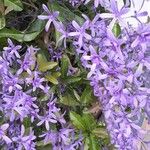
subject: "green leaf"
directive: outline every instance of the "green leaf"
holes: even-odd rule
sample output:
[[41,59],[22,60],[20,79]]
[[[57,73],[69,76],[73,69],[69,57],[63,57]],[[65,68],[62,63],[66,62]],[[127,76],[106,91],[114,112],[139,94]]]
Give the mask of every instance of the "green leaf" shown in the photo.
[[77,99],[73,98],[73,96],[71,94],[67,93],[63,96],[61,94],[60,98],[60,102],[65,105],[68,106],[73,106],[71,107],[80,106],[80,103],[75,100]]
[[52,75],[51,74],[47,74],[45,77],[47,80],[56,85],[58,84],[58,80]]
[[45,72],[52,69],[56,66],[57,66],[57,63],[55,62],[49,62],[45,63],[39,63],[39,69],[41,72]]
[[80,97],[76,90],[73,90],[74,95],[77,100],[80,101]]
[[84,150],[89,150],[89,137],[86,137],[84,140]]
[[72,123],[76,128],[84,131],[85,130],[86,130],[84,122],[81,116],[74,112],[70,112],[70,118],[72,122]]
[[100,150],[100,146],[97,139],[94,135],[90,134],[89,141],[89,150]]
[[18,41],[19,42],[29,42],[33,40],[41,33],[44,28],[45,24],[45,21],[43,21],[36,19],[38,20],[33,21],[28,28],[28,29],[23,32],[17,31],[19,30],[14,29],[2,28],[4,29],[0,30],[0,38],[12,38]]
[[61,75],[61,73],[59,72],[52,72],[52,75],[56,78],[60,77]]
[[86,130],[88,130],[90,132],[95,128],[97,127],[97,124],[94,118],[91,114],[83,114],[82,119],[83,120],[85,125],[86,125]]
[[23,5],[21,1],[22,0],[4,0],[4,5],[11,8],[12,9],[16,11],[22,11],[23,9]]
[[37,60],[39,71],[44,72],[45,72],[52,69],[58,65],[57,62],[48,62],[45,56],[41,53],[40,52],[37,56]]
[[71,112],[70,114],[70,118],[72,122],[75,127],[84,131],[85,131],[86,134],[90,134],[92,131],[93,130],[97,127],[97,124],[94,118],[91,114],[83,114],[82,116],[74,112]]
[[12,29],[2,28],[4,29],[0,30],[0,38],[9,38],[7,37],[12,38],[20,42],[22,42],[26,41],[27,42],[31,41],[35,39],[39,33],[40,32],[33,32],[25,33],[18,31],[14,29]]
[[49,96],[45,94],[46,95],[43,95],[39,97],[38,96],[38,100],[42,102],[45,101],[49,100]]
[[63,41],[64,40],[59,40],[62,35],[61,33],[56,30],[55,33],[56,46],[56,47],[61,46],[61,45]]
[[86,86],[86,87],[83,92],[81,96],[81,102],[84,104],[88,104],[93,101],[95,97],[94,96],[92,90],[90,86]]
[[42,20],[37,19],[33,21],[29,26],[27,32],[38,32],[39,33],[44,29],[46,22]]
[[52,145],[48,144],[45,145],[43,141],[38,142],[36,143],[37,149],[38,150],[42,150],[40,149],[47,150],[52,150]]
[[4,28],[6,24],[4,15],[1,15],[0,18],[0,30]]
[[119,24],[117,23],[115,23],[113,29],[112,30],[115,36],[118,37],[119,36],[121,32],[121,28]]
[[108,134],[106,129],[105,128],[101,128],[99,127],[100,128],[96,128],[91,132],[96,136],[102,138],[108,138]]
[[78,82],[82,79],[81,77],[69,76],[67,78],[63,80],[64,82],[65,83],[70,84]]
[[31,120],[29,118],[25,118],[23,121],[23,126],[24,124],[25,128],[27,128],[31,127]]
[[61,74],[62,78],[66,77],[68,72],[69,62],[68,58],[69,59],[66,55],[63,55],[62,59],[61,60]]

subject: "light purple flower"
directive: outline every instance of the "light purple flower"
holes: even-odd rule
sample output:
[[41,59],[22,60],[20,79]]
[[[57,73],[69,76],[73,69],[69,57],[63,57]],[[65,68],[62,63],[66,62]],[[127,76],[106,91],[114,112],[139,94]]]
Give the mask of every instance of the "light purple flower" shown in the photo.
[[60,22],[58,27],[57,30],[62,34],[60,38],[58,40],[56,44],[57,46],[59,42],[62,41],[63,41],[65,49],[66,47],[66,40],[68,37],[69,36],[68,33],[65,28],[63,24]]
[[31,71],[35,66],[36,60],[36,56],[35,55],[39,49],[37,48],[33,48],[35,47],[32,46],[28,47],[23,60],[24,61],[20,60],[16,61],[21,65],[20,69],[18,69],[17,74],[21,74],[23,71],[27,71],[30,75],[32,74]]
[[26,150],[37,150],[35,149],[35,145],[34,141],[36,138],[36,136],[35,136],[33,131],[30,129],[30,131],[29,135],[24,135],[25,133],[25,128],[22,124],[21,129],[21,134],[19,136],[15,137],[12,138],[12,140],[18,144],[19,144],[17,149],[20,150],[22,150],[24,148]]
[[76,21],[72,21],[72,24],[76,30],[75,32],[71,32],[67,35],[71,36],[79,38],[78,39],[78,40],[77,44],[81,47],[83,44],[83,40],[84,38],[88,40],[92,39],[91,38],[91,37],[87,32],[86,34],[86,29],[88,29],[89,25],[89,21],[87,21],[80,27],[78,23]]
[[30,112],[34,111],[34,112],[38,111],[38,106],[33,102],[37,99],[33,97],[32,97],[21,91],[16,90],[14,93],[14,96],[10,96],[5,94],[4,93],[3,100],[5,103],[3,106],[4,111],[6,115],[6,116],[10,118],[10,121],[14,121],[14,120],[19,118],[20,119],[22,120],[30,114]]
[[8,129],[9,125],[8,123],[1,125],[0,128],[0,140],[3,140],[8,144],[12,142],[10,138],[7,136],[6,135],[6,130]]
[[4,76],[2,81],[3,85],[3,91],[7,92],[7,90],[10,94],[11,93],[16,90],[18,89],[19,90],[23,89],[22,88],[22,86],[20,84],[23,82],[19,79],[20,78],[11,74],[7,75]]
[[34,91],[38,88],[43,89],[41,90],[45,91],[45,87],[41,84],[46,80],[44,78],[40,78],[39,74],[40,75],[41,74],[37,71],[33,71],[35,72],[32,72],[31,76],[30,74],[28,78],[26,78],[27,85],[28,83],[30,85],[31,83],[33,87],[33,91]]
[[0,55],[0,75],[4,77],[4,76],[8,74],[9,68],[9,62],[2,57]]
[[128,26],[124,20],[124,19],[123,15],[127,14],[129,10],[130,9],[124,6],[119,10],[117,3],[117,1],[115,0],[110,0],[110,7],[107,9],[111,12],[109,13],[104,13],[100,14],[100,17],[104,19],[107,18],[112,19],[112,20],[109,26],[110,28],[111,29],[112,29],[115,23],[118,22],[120,22],[118,23],[122,25],[122,26],[127,28]]
[[47,22],[45,27],[45,31],[48,32],[49,29],[52,22],[54,24],[57,29],[58,24],[57,19],[57,18],[59,14],[59,12],[58,11],[52,12],[49,10],[47,6],[43,4],[42,6],[44,10],[47,14],[48,15],[40,15],[39,14],[38,19],[43,20],[48,20],[48,22]]
[[13,60],[16,58],[14,57],[19,58],[20,58],[20,56],[18,52],[18,50],[19,50],[23,47],[20,45],[15,46],[11,40],[12,39],[8,39],[8,47],[4,47],[3,49],[4,49],[3,57],[10,62],[11,65],[12,61]]
[[37,126],[41,126],[44,122],[45,124],[45,126],[48,131],[50,128],[50,123],[57,123],[57,118],[55,112],[56,114],[59,110],[59,109],[55,107],[55,103],[53,101],[49,103],[48,102],[48,106],[49,108],[47,112],[46,110],[46,114],[43,116],[41,116],[37,117],[41,120],[40,121],[37,125]]
[[44,137],[44,143],[46,144],[51,143],[52,145],[53,150],[61,149],[64,150],[74,150],[80,147],[78,146],[83,144],[82,143],[83,138],[82,137],[78,138],[75,138],[75,134],[73,129],[67,128],[63,128],[58,131],[55,131],[51,130],[44,133],[45,134],[40,135],[40,137]]

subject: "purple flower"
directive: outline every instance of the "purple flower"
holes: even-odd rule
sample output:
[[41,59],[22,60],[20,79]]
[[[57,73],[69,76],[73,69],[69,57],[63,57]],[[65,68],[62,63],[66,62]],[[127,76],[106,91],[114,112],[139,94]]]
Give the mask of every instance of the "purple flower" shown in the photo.
[[18,144],[18,148],[16,149],[21,150],[24,148],[26,150],[37,150],[35,149],[35,145],[34,141],[36,138],[36,136],[35,136],[33,131],[30,129],[30,131],[29,135],[25,135],[27,136],[23,135],[25,134],[25,128],[22,124],[21,129],[21,135],[17,136],[18,137],[13,137],[12,140],[16,143]]
[[95,72],[96,68],[100,63],[100,58],[98,54],[97,55],[96,51],[93,46],[90,45],[89,47],[90,55],[91,56],[89,56],[85,54],[84,53],[82,57],[84,61],[85,60],[90,61],[90,63],[88,64],[83,64],[88,68],[90,68],[90,71],[87,76],[89,79],[92,75],[93,74],[97,73]]
[[46,144],[51,143],[53,148],[53,150],[61,149],[66,150],[74,150],[80,147],[78,146],[83,144],[82,143],[83,138],[75,138],[74,130],[69,128],[64,128],[60,129],[57,133],[57,131],[53,131],[53,130],[45,132],[44,134],[40,135],[40,137],[44,137],[44,143]]
[[76,30],[75,32],[71,32],[67,35],[72,36],[74,36],[78,38],[78,42],[77,43],[81,48],[83,44],[83,39],[86,38],[84,39],[90,40],[91,38],[91,37],[87,32],[86,34],[86,29],[88,29],[89,25],[89,21],[87,21],[80,27],[76,21],[72,21],[72,24]]
[[10,94],[11,93],[16,90],[18,89],[19,90],[23,89],[22,88],[20,84],[22,83],[22,81],[18,79],[20,78],[11,74],[7,75],[9,76],[6,75],[4,76],[2,81],[3,85],[3,91],[7,92],[7,90]]
[[33,73],[27,78],[26,79],[27,84],[32,84],[33,88],[33,92],[34,91],[38,88],[42,89],[44,92],[46,90],[44,86],[41,84],[46,80],[44,78],[40,78],[39,74],[40,76],[40,73],[36,71],[33,71],[35,72],[31,72]]
[[123,27],[128,27],[128,26],[124,20],[123,19],[123,15],[127,14],[129,10],[129,8],[126,8],[124,5],[119,11],[117,3],[115,0],[110,0],[110,7],[107,9],[112,13],[104,13],[100,14],[100,17],[103,18],[111,18],[112,20],[109,26],[110,26],[110,29],[112,29],[117,20]]
[[58,40],[56,44],[57,46],[59,42],[63,40],[64,42],[64,46],[66,49],[66,40],[68,37],[69,36],[68,33],[65,28],[63,24],[62,24],[60,21],[59,26],[57,29],[62,35],[61,36]]
[[33,74],[31,72],[35,66],[36,60],[36,56],[35,55],[39,49],[37,48],[33,48],[35,47],[32,46],[28,47],[27,51],[24,57],[23,61],[19,60],[18,61],[18,62],[21,66],[19,70],[18,69],[17,74],[21,74],[23,71],[27,71],[29,74]]
[[3,76],[4,74],[4,76],[8,74],[9,64],[9,62],[2,57],[0,55],[0,75]]
[[150,40],[150,25],[143,25],[145,26],[142,25],[138,27],[137,33],[137,37],[136,38],[133,42],[131,46],[132,48],[136,48],[135,47],[140,45],[142,48],[142,50],[144,53],[147,48],[147,44]]
[[43,4],[42,6],[44,10],[47,14],[48,15],[40,15],[39,14],[38,19],[43,20],[48,20],[48,22],[47,22],[45,27],[45,31],[48,32],[49,29],[52,22],[54,24],[57,29],[58,23],[57,21],[56,21],[59,14],[59,12],[58,11],[52,12],[49,10],[47,6]]
[[45,126],[48,131],[50,128],[49,122],[50,123],[57,123],[57,118],[55,113],[59,112],[59,110],[56,106],[55,108],[55,104],[54,101],[48,103],[48,108],[49,108],[47,112],[46,110],[46,114],[43,116],[39,116],[40,121],[37,125],[37,126],[41,126],[44,122],[45,124]]
[[48,131],[50,128],[50,123],[56,123],[58,122],[62,124],[65,124],[66,122],[63,117],[65,115],[61,115],[60,110],[60,108],[57,108],[55,103],[56,101],[56,97],[54,100],[53,98],[53,94],[52,94],[50,99],[48,103],[47,102],[48,109],[49,110],[45,112],[47,113],[43,116],[39,116],[40,121],[41,120],[37,125],[38,126],[43,125],[41,124],[45,123],[45,126]]
[[10,96],[5,94],[3,97],[3,101],[5,102],[3,106],[4,111],[6,114],[6,116],[10,118],[10,121],[13,121],[19,117],[22,120],[30,114],[30,112],[34,111],[34,112],[38,111],[38,106],[33,102],[37,99],[33,97],[32,97],[21,91],[16,90],[14,94],[14,96]]
[[6,123],[6,124],[1,125],[0,128],[0,140],[3,140],[8,144],[12,142],[11,140],[8,136],[7,137],[5,133],[9,126],[10,125]]
[[3,57],[11,63],[9,64],[12,64],[12,60],[16,59],[15,58],[15,57],[20,58],[20,56],[18,52],[18,50],[19,50],[23,47],[20,45],[15,46],[11,40],[9,38],[8,40],[8,45],[9,43],[8,47],[7,47],[2,48],[4,49]]

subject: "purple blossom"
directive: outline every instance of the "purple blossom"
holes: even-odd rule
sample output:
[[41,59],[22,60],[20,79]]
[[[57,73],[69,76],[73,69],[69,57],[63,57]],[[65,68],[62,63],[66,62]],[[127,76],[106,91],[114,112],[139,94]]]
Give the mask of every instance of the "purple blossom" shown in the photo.
[[16,59],[14,58],[17,57],[15,58],[20,58],[20,56],[18,52],[18,50],[19,50],[23,47],[20,45],[15,46],[11,40],[9,38],[8,40],[8,47],[4,47],[3,49],[4,49],[3,57],[11,63],[9,64],[12,64],[12,60]]
[[110,29],[112,29],[114,25],[116,22],[116,21],[120,23],[123,27],[127,27],[128,26],[124,20],[123,15],[127,14],[129,10],[130,9],[124,6],[119,10],[117,3],[115,0],[110,0],[110,7],[107,9],[111,12],[109,13],[104,13],[100,14],[100,17],[103,18],[111,18],[112,20],[109,26],[110,26]]
[[24,57],[23,61],[19,60],[18,61],[18,62],[21,66],[19,70],[18,69],[17,74],[20,74],[24,71],[26,71],[30,74],[32,74],[31,71],[35,67],[36,59],[35,55],[39,49],[37,48],[33,48],[35,47],[31,46],[27,48],[27,51]]
[[12,92],[18,89],[19,90],[23,89],[22,88],[20,84],[22,83],[22,81],[18,79],[20,78],[11,74],[7,75],[9,76],[5,75],[3,78],[3,82],[2,80],[3,86],[3,91],[11,93]]
[[60,109],[61,108],[57,108],[55,103],[56,101],[56,97],[55,99],[53,94],[51,94],[49,102],[47,103],[48,109],[45,114],[44,116],[39,116],[40,121],[41,120],[37,125],[38,126],[43,125],[41,124],[45,123],[45,126],[48,131],[50,128],[50,123],[54,123],[54,124],[58,122],[62,124],[65,124],[66,122],[63,116],[65,115],[63,113],[61,116]]
[[45,124],[45,126],[48,131],[50,128],[50,124],[48,123],[57,123],[57,119],[56,114],[57,112],[58,114],[59,110],[55,105],[54,101],[51,101],[53,102],[49,102],[47,105],[48,107],[48,111],[45,112],[47,113],[43,116],[39,116],[40,121],[37,125],[37,126],[41,126],[44,122]]
[[36,136],[35,136],[33,131],[30,129],[30,131],[29,135],[24,135],[25,133],[25,128],[22,124],[21,129],[21,134],[19,136],[15,137],[12,138],[12,140],[18,144],[18,148],[16,149],[21,150],[24,148],[26,150],[35,150],[35,145],[34,141],[36,138]]
[[74,21],[72,21],[72,24],[76,30],[75,32],[71,32],[68,34],[69,36],[78,37],[78,41],[77,44],[81,47],[83,44],[83,40],[84,38],[88,40],[92,39],[91,38],[91,37],[87,32],[86,34],[86,29],[88,29],[89,25],[89,21],[87,21],[80,27],[78,23]]
[[57,29],[58,24],[57,19],[57,18],[59,14],[59,12],[58,11],[52,12],[49,10],[47,6],[43,4],[42,6],[44,10],[47,14],[48,15],[40,15],[39,14],[38,19],[43,20],[48,20],[48,22],[47,22],[45,27],[45,31],[48,32],[49,29],[52,22],[54,24]]
[[6,116],[10,118],[10,121],[14,121],[15,119],[19,117],[22,121],[23,119],[23,118],[27,117],[27,115],[29,115],[32,111],[36,112],[38,109],[38,107],[35,103],[34,105],[34,100],[35,102],[36,98],[32,97],[21,91],[16,90],[14,94],[14,96],[11,96],[4,94],[3,99],[4,103],[5,102],[3,106],[4,111],[6,114]]
[[75,140],[74,134],[74,130],[69,128],[63,128],[58,131],[59,132],[54,131],[50,130],[52,131],[47,131],[47,132],[41,135],[40,136],[40,137],[44,137],[44,143],[46,144],[51,143],[52,145],[53,150],[61,149],[64,150],[74,150],[78,148],[80,144],[81,146],[82,144],[82,139],[84,138],[76,138]]
[[142,26],[139,26],[137,31],[138,33],[137,32],[137,37],[133,42],[131,46],[132,47],[134,48],[135,47],[139,45],[140,44],[142,48],[142,50],[144,53],[147,48],[147,44],[150,40],[150,25],[144,25],[146,26],[140,25]]
[[31,72],[33,73],[27,78],[26,79],[27,84],[32,84],[33,88],[33,92],[34,91],[38,88],[42,89],[44,92],[46,89],[42,84],[45,80],[45,78],[40,78],[39,74],[40,76],[40,73],[36,71],[33,71],[35,72]]
[[63,24],[62,24],[60,21],[59,26],[57,29],[62,35],[61,36],[58,40],[56,44],[57,46],[59,42],[63,40],[64,42],[64,46],[66,49],[66,40],[69,36],[68,33],[65,28]]
[[8,60],[6,60],[2,57],[0,55],[0,75],[3,76],[8,74],[9,64],[10,63],[6,61]]
[[[148,77],[150,70],[150,57],[149,53],[150,45],[150,26],[143,24],[139,19],[139,17],[147,15],[147,12],[135,12],[135,14],[130,16],[136,18],[140,24],[138,28],[132,28],[127,24],[125,15],[129,12],[130,6],[126,3],[120,10],[116,0],[95,0],[94,5],[96,8],[100,5],[110,12],[109,13],[95,14],[97,15],[90,20],[87,15],[82,15],[86,21],[81,25],[72,20],[73,30],[69,26],[65,26],[61,23],[57,21],[58,12],[52,12],[43,4],[43,8],[47,14],[38,16],[39,19],[44,20],[48,20],[44,30],[48,31],[52,22],[59,33],[60,32],[62,34],[58,42],[63,40],[65,49],[67,46],[67,39],[72,37],[74,47],[81,58],[82,65],[88,70],[87,78],[90,80],[90,84],[93,88],[94,95],[97,96],[102,106],[108,131],[111,138],[111,143],[119,150],[137,150],[137,144],[138,140],[142,140],[143,135],[147,132],[142,130],[139,124],[142,115],[150,122],[150,104],[149,99],[150,93]],[[36,56],[37,49],[32,46],[28,47],[24,57],[20,56],[19,52],[21,45],[15,46],[9,38],[8,41],[9,46],[4,48],[3,57],[0,57],[0,66],[1,92],[0,109],[4,115],[5,122],[18,122],[21,125],[25,118],[30,119],[32,123],[39,121],[37,126],[45,125],[46,131],[44,134],[40,135],[40,137],[44,137],[44,144],[51,144],[53,150],[75,150],[82,146],[82,137],[77,138],[74,129],[68,127],[64,116],[66,112],[61,113],[61,109],[57,106],[56,97],[52,93],[49,86],[44,78],[44,74],[37,71]],[[22,124],[21,128],[16,135],[7,137],[6,135],[9,125],[10,124],[6,123],[0,126],[0,140],[5,141],[8,147],[11,142],[15,145],[18,150],[26,149],[27,150],[35,150],[35,141],[36,137],[31,129],[29,134],[25,136],[25,128]],[[119,23],[121,27],[120,35],[116,38],[112,30],[115,23]],[[54,53],[52,50],[52,55],[53,59],[60,59],[62,53]],[[45,102],[39,101],[39,93],[40,92],[41,96],[46,96],[47,106]],[[70,1],[74,6],[77,2],[79,4],[83,1]],[[26,78],[21,76],[24,71],[28,73]],[[91,0],[86,0],[85,3],[87,3]],[[110,24],[108,19],[112,19]],[[43,108],[42,110],[39,104],[41,104]],[[69,71],[75,69],[69,68]],[[11,133],[13,133],[10,128],[9,129]],[[106,4],[103,2],[109,2]]]
[[[148,101],[149,93],[147,87],[145,90],[145,85],[146,81],[144,77],[145,72],[149,72],[150,67],[149,66],[150,63],[148,54],[149,46],[149,25],[143,25],[137,29],[132,29],[125,23],[124,16],[129,10],[129,6],[126,5],[119,9],[115,0],[111,0],[110,7],[105,8],[112,13],[97,14],[95,18],[91,21],[87,16],[83,15],[86,20],[85,22],[89,22],[86,29],[92,36],[89,42],[83,35],[82,42],[82,47],[78,44],[74,43],[76,50],[81,56],[82,65],[89,71],[87,76],[91,83],[90,83],[93,88],[94,93],[99,99],[103,107],[103,111],[105,116],[106,125],[111,137],[111,141],[115,146],[118,150],[132,149],[137,150],[136,144],[138,140],[141,140],[141,138],[145,133],[138,124],[141,118],[142,110],[146,111],[146,115],[149,119],[149,105]],[[122,25],[121,30],[119,37],[115,37],[112,31],[112,26],[117,22]],[[100,16],[103,22],[104,20],[104,31],[97,27],[102,23],[99,19]],[[113,19],[110,25],[108,21],[104,19],[109,17]]]
[[12,142],[10,138],[7,136],[6,135],[6,130],[7,130],[9,126],[10,125],[6,123],[6,124],[1,125],[0,128],[0,140],[3,140],[8,144]]

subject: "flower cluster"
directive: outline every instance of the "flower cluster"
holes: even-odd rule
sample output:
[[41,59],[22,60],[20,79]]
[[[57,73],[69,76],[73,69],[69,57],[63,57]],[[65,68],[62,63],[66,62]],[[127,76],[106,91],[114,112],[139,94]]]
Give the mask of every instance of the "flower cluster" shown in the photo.
[[[128,1],[120,8],[115,0],[106,1],[108,5],[104,5],[104,1],[100,0],[93,1],[96,8],[99,4],[103,6],[107,11],[107,13],[97,13],[95,17],[91,21],[87,16],[83,14],[85,21],[82,25],[78,24],[76,21],[72,21],[73,31],[67,32],[64,31],[65,27],[59,22],[56,28],[62,35],[61,40],[65,38],[65,46],[66,44],[66,38],[72,39],[75,48],[77,53],[81,55],[81,61],[83,65],[89,72],[87,76],[93,88],[95,96],[97,96],[103,106],[103,111],[105,115],[105,120],[107,124],[107,128],[110,134],[112,143],[117,149],[122,150],[137,149],[136,144],[137,141],[142,139],[143,134],[145,134],[145,130],[144,132],[139,125],[141,119],[141,115],[144,115],[146,119],[150,120],[150,116],[149,112],[150,106],[149,100],[150,92],[149,85],[147,84],[148,80],[147,74],[149,74],[150,70],[150,58],[149,54],[150,44],[149,46],[150,38],[150,25],[144,24],[140,21],[140,17],[147,16],[147,12],[136,12],[132,15],[130,15],[130,6]],[[138,27],[135,27],[127,21],[129,18],[134,18],[138,24]],[[119,34],[116,34],[114,30],[119,30]],[[90,2],[88,0],[84,3]],[[72,2],[73,6],[75,4]]]
[[[7,149],[14,149],[19,150],[23,149],[28,150],[36,150],[36,138],[43,138],[45,144],[50,143],[53,145],[53,149],[59,149],[66,150],[66,147],[73,150],[77,147],[82,144],[82,137],[76,138],[73,137],[74,132],[73,128],[69,126],[66,122],[64,117],[65,113],[62,114],[60,108],[56,106],[57,99],[54,95],[50,89],[50,85],[48,85],[48,81],[44,78],[43,73],[39,71],[39,67],[37,61],[37,54],[39,50],[38,48],[31,46],[27,47],[26,52],[22,51],[22,46],[19,45],[15,46],[12,41],[8,38],[8,47],[4,47],[4,51],[2,52],[2,56],[0,56],[0,78],[1,80],[0,109],[3,115],[3,123],[0,127],[0,140],[2,141],[1,145]],[[43,127],[45,124],[45,128],[39,134],[35,136],[33,128],[41,126]],[[41,111],[40,96],[42,95],[46,95],[47,99]],[[28,123],[33,123],[33,126],[25,127],[25,120],[28,120]],[[55,128],[59,125],[60,127],[59,129]],[[22,56],[21,53],[25,53]],[[46,132],[43,134],[44,130]]]
[[[95,96],[99,97],[100,102],[103,106],[103,111],[105,115],[105,120],[107,124],[107,128],[109,132],[112,139],[112,143],[120,150],[137,149],[136,144],[137,140],[141,140],[142,136],[145,132],[140,128],[139,123],[141,119],[141,114],[144,114],[149,121],[149,105],[150,107],[149,98],[149,87],[145,84],[147,81],[147,77],[143,75],[149,72],[149,68],[150,64],[149,55],[150,29],[150,25],[139,24],[138,28],[134,28],[127,25],[126,21],[122,16],[129,11],[129,7],[124,7],[119,11],[117,8],[117,4],[115,0],[110,0],[111,7],[107,10],[112,13],[107,13],[97,14],[96,19],[95,18],[91,21],[86,17],[85,23],[80,27],[74,24],[76,22],[72,22],[75,31],[68,34],[74,34],[75,40],[74,44],[77,49],[78,53],[82,54],[81,60],[84,67],[90,71],[87,76],[90,81],[94,91]],[[112,30],[116,23],[121,27],[121,31],[118,36],[115,36]],[[109,18],[113,18],[108,25]]]
[[[70,150],[85,149],[92,143],[93,145],[94,131],[91,131],[85,134],[79,134],[72,126],[68,117],[67,111],[61,106],[57,99],[59,94],[64,92],[65,85],[60,85],[61,90],[55,93],[56,86],[51,87],[52,83],[57,81],[50,70],[52,69],[57,76],[59,76],[60,70],[66,72],[66,77],[76,71],[73,67],[66,64],[71,62],[67,61],[63,62],[67,67],[62,69],[58,66],[63,54],[63,48],[67,49],[68,45],[72,45],[81,61],[82,65],[88,72],[87,77],[93,90],[94,94],[98,99],[102,106],[104,116],[108,131],[111,138],[111,143],[119,150],[137,150],[137,143],[141,141],[146,131],[141,128],[141,121],[143,117],[150,122],[150,102],[149,98],[150,94],[149,78],[150,68],[150,25],[142,22],[141,18],[147,17],[148,13],[144,11],[135,10],[134,13],[131,9],[132,5],[129,0],[123,1],[111,0],[69,0],[70,7],[79,6],[92,5],[94,9],[90,17],[82,13],[82,18],[76,16],[75,19],[68,23],[61,22],[61,12],[54,11],[43,4],[44,13],[38,16],[37,19],[47,21],[45,26],[46,36],[49,36],[49,32],[53,27],[57,33],[59,32],[55,45],[58,49],[54,51],[51,43],[46,42],[49,46],[47,52],[43,51],[39,48],[32,46],[15,45],[10,38],[7,40],[8,46],[3,48],[0,57],[0,116],[1,119],[0,124],[0,148],[11,150],[35,150],[42,142],[42,146],[49,146],[54,150]],[[82,117],[77,122],[81,128],[84,126],[88,127],[86,118]],[[135,27],[129,20],[133,18],[136,23]],[[80,95],[73,91],[78,100],[80,101]],[[63,83],[66,81],[62,76]],[[122,6],[118,5],[122,1]],[[86,122],[83,126],[82,121]],[[88,134],[90,139],[86,138]],[[99,10],[101,7],[103,11]]]

